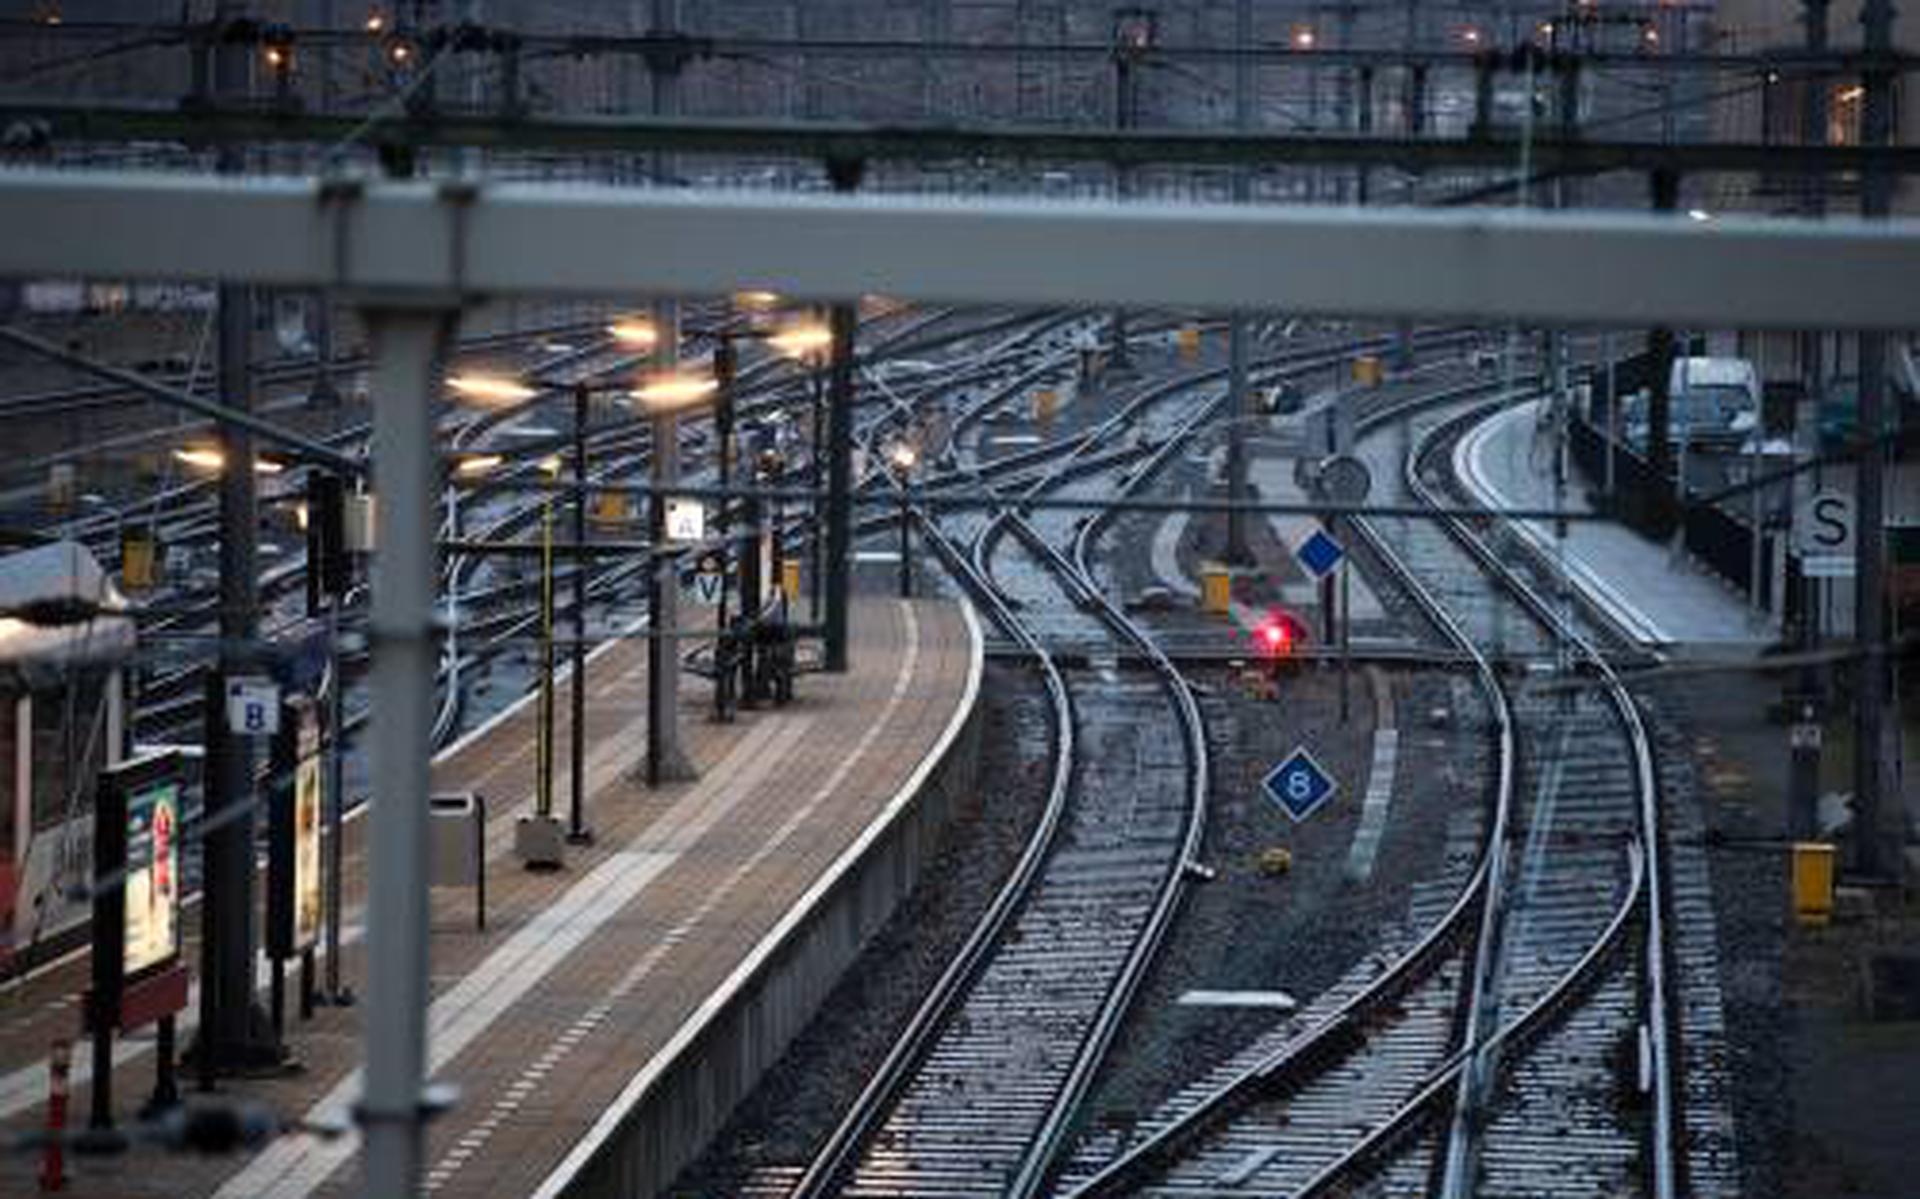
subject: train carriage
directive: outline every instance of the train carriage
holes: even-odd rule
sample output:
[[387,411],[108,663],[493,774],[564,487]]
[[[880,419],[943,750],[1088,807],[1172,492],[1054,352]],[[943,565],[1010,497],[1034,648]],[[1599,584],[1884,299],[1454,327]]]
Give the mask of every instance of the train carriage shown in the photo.
[[134,629],[121,596],[88,550],[68,541],[0,556],[0,946],[0,970],[19,968],[68,941],[87,918],[89,907],[78,888],[91,869],[93,796],[101,768],[121,758],[126,728],[124,670],[134,648]]

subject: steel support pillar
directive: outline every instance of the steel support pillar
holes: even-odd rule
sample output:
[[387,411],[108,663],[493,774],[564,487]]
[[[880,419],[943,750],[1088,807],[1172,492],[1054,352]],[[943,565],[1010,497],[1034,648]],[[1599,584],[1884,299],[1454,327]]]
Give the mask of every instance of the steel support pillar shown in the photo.
[[[649,786],[691,780],[698,774],[683,751],[679,725],[679,591],[675,558],[656,554],[650,563],[647,587],[649,631],[648,644],[648,724],[644,777]],[[678,416],[668,411],[653,416],[650,473],[655,492],[649,502],[648,525],[652,545],[666,545],[665,491],[677,483],[679,476]],[[665,297],[654,303],[652,316],[656,333],[654,362],[665,373],[678,367],[681,326],[679,302]],[[656,116],[676,115],[679,109],[679,64],[676,60],[651,74],[651,106]],[[679,0],[651,0],[652,29],[663,36],[677,31],[680,12]],[[661,153],[650,164],[655,185],[672,173],[673,159]]]
[[[657,554],[650,565],[648,583],[648,714],[645,780],[651,786],[694,779],[698,775],[682,748],[679,725],[679,688],[680,658],[676,636],[679,626],[679,591],[675,558]],[[665,495],[679,480],[679,448],[678,415],[661,411],[652,417],[650,473],[655,493],[649,498],[649,537],[654,546],[666,545]],[[669,299],[655,303],[653,314],[657,334],[655,360],[664,373],[677,368],[681,317],[678,302]]]
[[[569,801],[568,840],[574,844],[591,844],[594,838],[585,813],[585,737],[587,669],[586,656],[587,556],[575,553],[572,577],[572,636],[569,651],[570,672]],[[577,548],[587,545],[588,462],[587,429],[590,413],[590,390],[583,384],[575,389],[573,419],[573,470],[575,487],[572,502],[573,541]]]
[[832,345],[827,441],[829,458],[826,557],[826,605],[824,637],[824,667],[831,672],[845,672],[849,667],[849,631],[852,539],[851,516],[853,425],[853,359],[857,314],[854,305],[842,303],[833,306],[830,313]]
[[[1897,877],[1906,821],[1897,791],[1891,804],[1887,802],[1887,610],[1885,546],[1887,335],[1877,330],[1860,333],[1858,344],[1859,397],[1858,430],[1865,447],[1858,464],[1855,551],[1855,637],[1860,650],[1855,688],[1856,734],[1854,745],[1854,869],[1871,877]],[[1868,146],[1885,146],[1893,135],[1893,74],[1878,62],[1862,72],[1863,96],[1861,141]],[[1866,0],[1861,9],[1862,47],[1871,60],[1891,55],[1891,0]],[[1890,208],[1890,180],[1882,169],[1870,168],[1862,174],[1861,209],[1863,218],[1885,218]]]
[[398,1196],[416,1194],[421,1171],[425,1117],[426,1015],[431,998],[428,974],[428,791],[436,644],[433,610],[439,573],[434,531],[435,504],[441,485],[434,434],[441,366],[458,317],[451,307],[371,307],[364,310],[373,350],[376,523],[371,612],[371,776],[376,782],[370,801],[364,1092],[356,1113],[363,1130],[364,1194]]
[[[254,435],[240,424],[219,425],[223,468],[218,481],[220,593],[218,668],[204,714],[206,751],[205,811],[217,824],[204,840],[204,927],[199,1035],[194,1052],[200,1084],[207,1087],[217,1073],[270,1066],[283,1055],[264,1014],[254,1003],[255,915],[255,742],[235,736],[226,726],[223,704],[225,680],[252,670],[258,662],[257,512]],[[218,288],[217,345],[219,387],[225,405],[245,415],[253,411],[251,356],[253,297],[249,287],[229,284]],[[214,53],[215,91],[226,98],[246,95],[250,65],[245,49],[224,44]],[[238,149],[222,149],[216,166],[224,173],[238,173],[245,165]],[[224,3],[217,7],[214,20],[221,25],[244,18],[244,5]]]
[[[1648,459],[1656,484],[1655,495],[1650,497],[1655,507],[1655,527],[1664,532],[1670,530],[1678,517],[1677,497],[1685,492],[1685,480],[1673,477],[1675,464],[1671,430],[1671,398],[1670,375],[1675,353],[1675,338],[1672,328],[1662,325],[1650,330],[1647,343],[1650,366],[1648,417]],[[1652,175],[1652,207],[1658,213],[1671,213],[1678,205],[1679,177],[1671,171],[1659,170]]]
[[[1253,559],[1247,540],[1247,515],[1238,505],[1250,499],[1246,422],[1254,411],[1249,396],[1249,333],[1246,313],[1234,312],[1229,325],[1229,383],[1227,469],[1229,498],[1237,505],[1228,511],[1225,560],[1232,565],[1250,565]],[[1235,0],[1235,47],[1243,56],[1236,59],[1234,73],[1235,127],[1244,134],[1252,127],[1252,61],[1246,55],[1253,45],[1252,0]],[[1235,169],[1232,181],[1234,202],[1246,203],[1251,199],[1250,174],[1245,168]]]
[[[1138,119],[1139,62],[1150,48],[1151,31],[1148,44],[1127,43],[1117,35],[1114,50],[1115,76],[1115,128],[1123,133],[1135,127]],[[1132,366],[1127,331],[1127,313],[1123,307],[1114,307],[1110,320],[1110,349],[1108,369],[1116,373],[1131,371]],[[1114,168],[1116,198],[1124,202],[1132,196],[1133,171],[1129,166],[1119,165]]]

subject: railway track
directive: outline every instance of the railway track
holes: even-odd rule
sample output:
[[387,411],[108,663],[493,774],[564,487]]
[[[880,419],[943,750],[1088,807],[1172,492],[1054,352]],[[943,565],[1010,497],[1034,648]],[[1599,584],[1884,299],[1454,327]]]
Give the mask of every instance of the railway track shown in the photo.
[[[1020,861],[973,934],[792,1193],[1036,1195],[1142,978],[1169,928],[1205,825],[1207,767],[1205,733],[1186,681],[1137,626],[1094,587],[1080,563],[1058,547],[1072,529],[1041,529],[1012,503],[990,514],[967,546],[922,511],[919,524],[955,578],[1038,665],[1053,712],[1053,780],[1046,809]],[[1147,655],[1152,673],[1124,680],[1108,669],[1090,684],[1060,669],[1049,646],[1070,623],[1076,640],[1101,641]],[[1036,495],[1078,475],[1069,453],[1020,494]],[[993,559],[1004,550],[1025,563],[996,570]]]
[[[1451,649],[1470,658],[1497,753],[1482,850],[1467,877],[1417,889],[1409,928],[1285,1026],[1179,1094],[1125,1145],[1107,1133],[1087,1138],[1061,1177],[1067,1194],[1316,1195],[1380,1184],[1387,1193],[1514,1194],[1677,1193],[1674,1016],[1667,980],[1667,905],[1653,748],[1637,708],[1613,672],[1599,634],[1514,572],[1465,521],[1354,520],[1349,525]],[[1451,466],[1444,450],[1478,412],[1477,406],[1421,434],[1399,477],[1400,500],[1437,506]],[[1583,685],[1545,688],[1507,679],[1483,647],[1497,644],[1573,666]],[[1426,404],[1397,406],[1372,418],[1377,428]]]
[[[539,472],[539,460],[555,450],[570,448],[570,438],[558,435],[514,449],[498,472],[467,492],[468,535],[481,540],[505,540],[524,534],[540,520],[542,504],[521,486]],[[535,413],[576,382],[593,382],[632,371],[643,360],[617,351],[598,336],[542,368],[552,386],[542,396],[484,411],[447,430],[455,449],[477,448],[500,427]],[[454,554],[442,565],[443,583],[458,595],[457,606],[481,609],[476,628],[469,628],[489,650],[531,626],[531,610],[524,602],[516,609],[498,607],[500,598],[523,599],[523,588],[474,581],[494,569],[482,556]],[[899,319],[900,328],[880,330],[863,358],[878,361],[897,351],[921,352],[1025,327],[1043,326],[1052,318],[1017,315],[954,328],[935,329],[954,314],[942,309]],[[137,719],[149,740],[186,736],[198,707],[198,669],[167,671],[145,682]],[[616,480],[644,471],[651,445],[645,421],[594,430],[590,436],[591,479]],[[739,411],[743,420],[793,402],[804,378],[770,358],[741,373]],[[217,533],[211,503],[203,499],[204,484],[171,493],[169,518],[191,538],[211,539]],[[206,625],[215,611],[213,600],[190,592],[169,597],[168,614],[148,627],[175,633]],[[262,572],[262,602],[286,601],[304,585],[304,556],[297,555]],[[595,583],[596,597],[622,596],[639,589],[639,571],[630,564],[593,564],[590,576],[615,578],[626,590]],[[444,687],[435,728],[442,741],[457,730],[464,693],[455,686]],[[351,446],[364,440],[367,428],[355,425],[334,437],[336,444]],[[96,518],[84,529],[97,539],[111,536],[111,526]],[[443,662],[449,668],[478,663],[475,655],[462,653]],[[117,556],[117,544],[96,546],[105,561]]]
[[[1088,557],[1110,520],[1106,514],[1078,520],[1055,509],[1028,516],[1022,502],[1050,492],[1135,492],[1148,486],[1225,400],[1220,371],[1203,371],[1168,382],[1147,383],[1119,397],[1115,413],[1021,458],[1044,470],[1024,488],[989,478],[985,467],[965,473],[1006,497],[992,512],[944,521],[916,513],[927,538],[954,576],[1040,669],[1054,709],[1054,787],[1025,855],[969,942],[914,1016],[865,1090],[796,1184],[793,1194],[1037,1194],[1045,1189],[1079,1108],[1173,920],[1204,831],[1209,753],[1198,707],[1185,680],[1153,639],[1099,590]],[[1261,363],[1262,373],[1293,372],[1328,362],[1348,348],[1316,345]],[[1086,651],[1094,665],[1088,671],[1063,671],[1052,650],[1062,644]],[[1116,667],[1122,654],[1149,669],[1123,675]],[[989,394],[965,418],[1005,400]],[[1108,449],[1117,438],[1129,443],[1124,455]]]
[[[477,555],[451,555],[442,576],[458,597],[481,610],[462,622],[462,645],[443,654],[434,735],[441,744],[461,730],[472,680],[503,655],[522,650],[538,635],[539,609],[524,581],[480,578],[494,569]],[[994,314],[984,321],[944,327],[954,312],[896,314],[889,327],[877,328],[863,359],[873,360],[906,347],[913,352],[971,343],[1060,319],[1046,314]],[[545,497],[509,485],[537,469],[536,458],[571,441],[556,437],[552,441],[519,448],[490,486],[474,489],[467,508],[478,524],[466,531],[489,540],[522,535],[538,518]],[[134,722],[143,743],[191,742],[195,738],[203,708],[198,665],[164,671],[147,680],[134,697]],[[789,364],[770,359],[752,364],[740,378],[740,414],[750,416],[801,397],[809,379]],[[643,470],[651,447],[645,422],[594,431],[594,480]],[[188,589],[178,589],[152,617],[143,633],[188,641],[204,635],[216,609]],[[586,595],[590,606],[625,604],[641,591],[646,559],[591,562]],[[478,446],[487,433],[565,396],[571,375],[552,393],[480,413],[444,430],[460,449]],[[168,490],[134,504],[135,516],[205,523],[212,511],[203,484]],[[344,731],[350,740],[371,714],[368,699],[358,681],[368,658],[363,648],[343,653],[340,666],[347,686]],[[636,362],[597,339],[564,355],[564,363],[588,379],[633,368]],[[263,571],[261,590],[266,603],[290,597],[304,581],[304,555],[295,555]],[[16,958],[21,967],[67,951],[84,935],[84,925],[59,931]],[[112,536],[114,516],[75,522],[68,532],[99,541]],[[336,432],[334,443],[351,447],[365,438],[364,426]],[[270,617],[262,622],[270,639],[295,622]],[[557,597],[557,616],[563,620],[571,614],[570,588]],[[189,885],[197,872],[197,855],[188,855]],[[116,557],[118,545],[102,545],[103,558]],[[213,536],[210,523],[193,535]]]

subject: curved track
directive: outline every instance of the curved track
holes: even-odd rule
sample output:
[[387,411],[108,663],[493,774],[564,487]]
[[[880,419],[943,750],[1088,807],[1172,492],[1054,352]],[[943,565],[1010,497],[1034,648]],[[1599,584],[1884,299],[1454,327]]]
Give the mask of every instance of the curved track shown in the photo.
[[[1054,711],[1053,785],[1040,824],[1015,871],[959,956],[915,1015],[878,1072],[801,1180],[794,1193],[1033,1195],[1043,1187],[1070,1122],[1172,920],[1205,824],[1207,766],[1205,730],[1185,681],[1145,634],[1095,588],[1080,562],[1058,548],[1073,529],[1041,529],[1014,504],[991,514],[968,550],[922,514],[921,527],[956,579],[1039,664]],[[1071,684],[1049,647],[1068,629],[1074,642],[1134,648],[1148,655],[1153,674],[1128,680],[1105,668],[1096,684]],[[1076,460],[1085,438],[1023,493],[1032,496],[1083,476]]]
[[[1071,1193],[1316,1194],[1351,1188],[1386,1171],[1389,1190],[1465,1194],[1674,1193],[1677,1116],[1672,1106],[1657,789],[1646,730],[1593,636],[1511,571],[1464,521],[1350,522],[1434,628],[1469,661],[1493,717],[1488,730],[1500,753],[1479,867],[1430,923],[1315,1003],[1298,1034],[1257,1046],[1180,1097],[1146,1126],[1144,1138],[1108,1161],[1086,1146],[1067,1175]],[[1593,685],[1547,689],[1509,685],[1484,648],[1511,640],[1536,654],[1558,648]],[[1424,435],[1408,459],[1400,499],[1437,505],[1441,451],[1470,413]],[[1644,1118],[1619,1083],[1618,1061],[1645,1040],[1649,1096]],[[1620,952],[1634,938],[1643,948],[1636,963]],[[1372,420],[1405,419],[1408,406],[1397,406]]]

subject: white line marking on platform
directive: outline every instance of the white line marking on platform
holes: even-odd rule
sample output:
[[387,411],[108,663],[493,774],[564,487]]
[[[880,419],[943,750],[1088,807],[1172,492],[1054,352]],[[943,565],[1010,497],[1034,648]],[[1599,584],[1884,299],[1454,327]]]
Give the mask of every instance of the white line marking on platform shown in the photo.
[[[969,655],[967,678],[961,700],[943,732],[881,812],[812,884],[721,984],[684,1020],[672,1038],[633,1076],[584,1137],[577,1141],[534,1193],[532,1199],[557,1199],[610,1139],[658,1079],[785,942],[852,866],[863,858],[874,840],[893,824],[945,756],[970,719],[979,694],[984,665],[984,640],[978,616],[971,604],[962,602],[961,610],[968,629]],[[911,605],[902,601],[901,609],[906,623],[909,658],[897,680],[886,710],[891,714],[912,678],[906,666],[918,659],[919,623]],[[885,728],[885,720],[875,721],[837,772],[806,806],[808,810],[838,782]],[[802,821],[798,813],[776,835],[774,844],[784,839]]]
[[[669,939],[657,940],[601,998],[560,1034],[539,1060],[550,1069],[564,1059],[587,1034],[611,1016],[614,1006],[629,997],[658,966],[674,944],[708,917],[800,828],[812,818],[823,803],[839,791],[851,771],[896,714],[912,680],[920,652],[916,618],[910,606],[905,609],[908,628],[907,646],[892,690],[881,711],[848,756],[843,758],[823,784],[780,825],[751,855],[735,864],[718,886],[709,889],[699,905],[673,931]],[[493,1111],[510,1111],[520,1101],[511,1097],[494,1101]],[[513,1086],[527,1085],[538,1067],[525,1070]],[[461,1163],[443,1159],[439,1166],[451,1174]]]
[[[429,1015],[429,1075],[438,1072],[624,907],[746,796],[808,731],[812,721],[804,718],[761,725],[752,730],[708,777],[677,800],[643,840],[656,848],[617,852],[531,918],[450,991],[433,1002]],[[314,1190],[359,1149],[359,1135],[351,1133],[327,1144],[289,1137],[264,1150],[216,1193],[218,1199],[298,1199]],[[362,1071],[356,1067],[307,1111],[309,1121],[344,1120],[362,1085]]]

